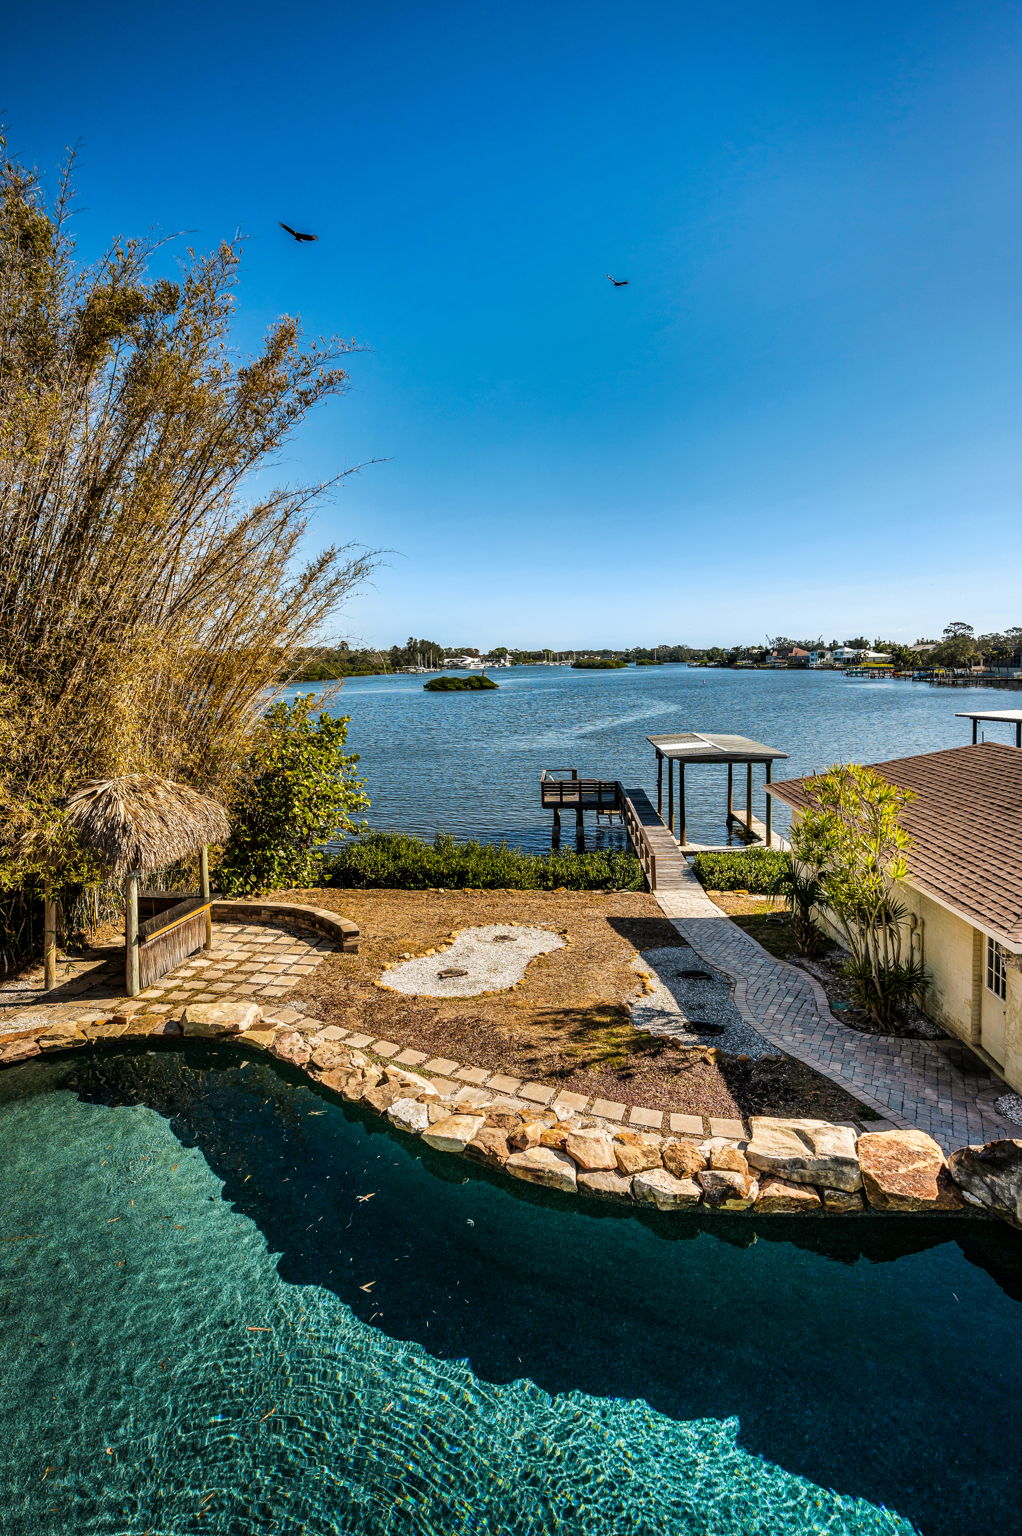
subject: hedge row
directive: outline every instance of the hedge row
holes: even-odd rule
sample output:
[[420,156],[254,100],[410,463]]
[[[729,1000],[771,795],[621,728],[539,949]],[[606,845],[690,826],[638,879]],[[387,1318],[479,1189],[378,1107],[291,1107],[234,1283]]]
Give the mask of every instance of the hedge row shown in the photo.
[[754,848],[704,852],[697,855],[692,863],[696,876],[706,888],[719,891],[744,890],[757,894],[772,894],[779,877],[787,867],[787,855],[778,849]]
[[541,855],[524,853],[504,843],[457,842],[449,836],[439,836],[431,843],[403,834],[372,833],[346,843],[325,861],[322,879],[327,886],[362,889],[497,888],[501,889],[644,890],[646,885],[640,863],[633,854],[619,851],[559,852]]

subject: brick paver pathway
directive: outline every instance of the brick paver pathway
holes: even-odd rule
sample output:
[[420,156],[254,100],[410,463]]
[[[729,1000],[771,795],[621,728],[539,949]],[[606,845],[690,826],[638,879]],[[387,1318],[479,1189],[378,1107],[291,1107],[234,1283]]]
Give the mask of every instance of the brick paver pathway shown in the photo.
[[841,1023],[830,1011],[823,989],[809,974],[774,958],[711,901],[690,869],[676,888],[654,894],[679,933],[707,963],[733,980],[735,1004],[746,1021],[773,1045],[834,1081],[897,1126],[915,1126],[929,1133],[947,1150],[1004,1136],[1021,1136],[1022,1129],[999,1116],[992,1101],[1006,1090],[1004,1084],[958,1041],[901,1039],[863,1034]]
[[[213,950],[194,955],[130,1002],[157,1008],[191,1002],[210,1002],[229,995],[234,999],[253,999],[271,1013],[286,1002],[289,996],[337,946],[305,930],[279,924],[216,921],[213,930]],[[0,988],[0,1036],[46,1023],[87,1022],[90,1013],[97,1017],[125,1000],[123,988],[123,951],[116,950],[109,959],[100,954],[89,961],[63,963],[55,992],[45,995],[41,967]]]

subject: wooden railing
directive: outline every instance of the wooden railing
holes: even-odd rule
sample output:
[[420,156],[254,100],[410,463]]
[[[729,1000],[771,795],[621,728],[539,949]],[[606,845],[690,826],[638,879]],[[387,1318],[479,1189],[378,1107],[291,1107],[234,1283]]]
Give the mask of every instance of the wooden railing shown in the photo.
[[679,888],[689,879],[687,862],[676,840],[666,826],[644,790],[638,789],[622,790],[621,794],[624,824],[633,848],[642,866],[651,890]]
[[149,908],[153,914],[139,922],[136,944],[138,956],[138,979],[141,989],[151,985],[208,942],[211,919],[211,900],[200,896],[184,898],[171,894],[153,893],[139,898],[140,912]]
[[[544,809],[577,808],[620,813],[622,790],[619,782],[579,778],[576,770],[555,770],[542,770],[540,778],[541,804]],[[558,774],[571,774],[568,778],[554,777]]]

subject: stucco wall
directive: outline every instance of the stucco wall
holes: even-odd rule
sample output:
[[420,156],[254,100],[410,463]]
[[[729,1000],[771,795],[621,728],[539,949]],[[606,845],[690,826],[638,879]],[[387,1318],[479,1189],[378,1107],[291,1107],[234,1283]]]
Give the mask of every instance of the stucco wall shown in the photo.
[[[996,1064],[1010,1087],[1022,1094],[1022,969],[1008,963],[1006,1001],[1002,1001],[985,987],[986,936],[915,888],[902,883],[898,892],[907,912],[917,920],[916,941],[930,979],[923,1002],[925,1012],[948,1031],[970,1045],[980,1047],[987,1060]],[[842,943],[841,934],[826,920],[823,925]]]

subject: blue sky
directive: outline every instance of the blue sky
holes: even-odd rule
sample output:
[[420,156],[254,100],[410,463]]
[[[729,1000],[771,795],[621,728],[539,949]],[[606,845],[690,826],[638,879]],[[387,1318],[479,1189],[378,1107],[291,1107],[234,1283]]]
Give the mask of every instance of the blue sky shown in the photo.
[[[1022,6],[997,3],[659,0],[471,0],[140,6],[116,0],[88,12],[60,0],[8,16],[3,107],[13,151],[46,168],[79,142],[80,247],[89,254],[118,232],[188,229],[203,248],[240,230],[248,237],[239,292],[238,344],[251,346],[278,312],[299,313],[309,332],[354,336],[373,350],[352,359],[352,391],[308,421],[279,468],[282,478],[310,480],[380,457],[317,514],[313,543],[353,539],[394,552],[331,629],[358,642],[385,644],[413,633],[476,646],[758,641],[767,633],[916,639],[959,617],[984,630],[1022,623],[1019,410],[1022,394]],[[277,219],[318,232],[319,243],[298,247],[277,229]]]

